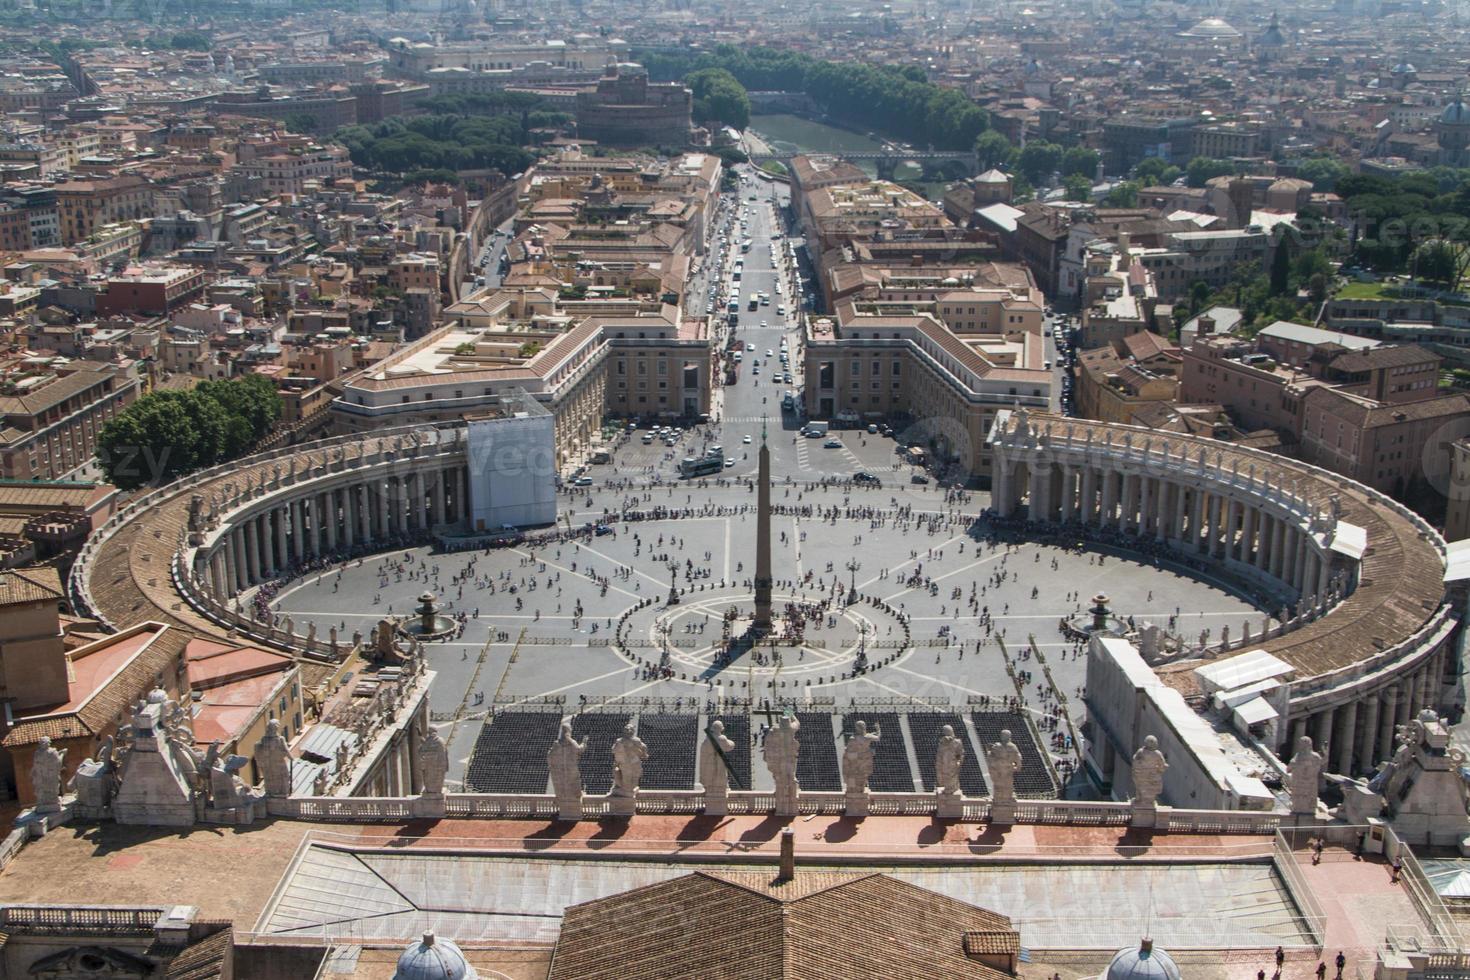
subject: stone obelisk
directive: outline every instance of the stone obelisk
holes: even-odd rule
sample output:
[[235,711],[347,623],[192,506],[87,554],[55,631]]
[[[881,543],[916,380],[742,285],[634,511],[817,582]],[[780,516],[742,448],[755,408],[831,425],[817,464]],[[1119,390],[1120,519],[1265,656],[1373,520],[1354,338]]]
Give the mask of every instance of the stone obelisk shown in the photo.
[[770,452],[766,441],[765,426],[763,421],[762,441],[758,454],[757,521],[756,542],[756,565],[754,582],[755,606],[753,628],[758,633],[768,632],[772,625],[772,579],[770,537],[771,513],[770,490]]

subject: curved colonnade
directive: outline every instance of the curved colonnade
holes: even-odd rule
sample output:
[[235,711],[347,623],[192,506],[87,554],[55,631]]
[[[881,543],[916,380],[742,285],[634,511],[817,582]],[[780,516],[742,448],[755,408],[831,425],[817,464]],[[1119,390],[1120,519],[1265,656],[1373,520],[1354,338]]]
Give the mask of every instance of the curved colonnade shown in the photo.
[[[1217,657],[1261,648],[1294,668],[1283,734],[1311,736],[1334,772],[1361,772],[1393,753],[1395,728],[1439,701],[1447,671],[1455,670],[1452,641],[1459,618],[1444,589],[1445,546],[1437,531],[1406,507],[1354,481],[1291,459],[1198,437],[1113,424],[1021,413],[999,417],[988,438],[994,455],[992,506],[1000,516],[1109,532],[1127,540],[1209,562],[1227,576],[1280,599],[1277,621],[1263,636],[1235,638],[1206,653]],[[1176,673],[1175,687],[1190,688],[1196,662],[1159,671]]]
[[[1228,576],[1281,599],[1281,611],[1266,635],[1237,638],[1225,647],[1267,650],[1295,670],[1283,734],[1312,736],[1335,772],[1361,771],[1392,753],[1394,728],[1439,701],[1458,618],[1443,589],[1444,543],[1433,529],[1401,504],[1351,481],[1286,458],[1196,437],[1023,413],[999,417],[989,436],[994,458],[992,505],[1000,516],[1103,530],[1210,562]],[[470,507],[466,430],[463,424],[409,427],[335,438],[262,454],[197,473],[131,501],[89,539],[72,572],[73,605],[118,630],[149,619],[213,636],[231,634],[325,660],[339,652],[338,639],[299,635],[255,621],[232,600],[241,591],[317,560],[385,549],[466,525]],[[1187,688],[1191,664],[1159,668]]]

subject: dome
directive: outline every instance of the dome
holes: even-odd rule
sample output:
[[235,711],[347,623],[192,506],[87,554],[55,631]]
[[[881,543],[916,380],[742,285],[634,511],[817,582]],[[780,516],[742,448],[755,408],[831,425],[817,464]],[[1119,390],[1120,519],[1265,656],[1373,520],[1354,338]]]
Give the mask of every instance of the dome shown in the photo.
[[1470,106],[1457,97],[1453,102],[1446,106],[1441,115],[1439,120],[1441,124],[1462,125],[1470,125]]
[[433,932],[426,932],[421,940],[410,945],[399,958],[392,980],[477,980],[478,974],[469,964],[456,944],[449,940],[436,938]]
[[1113,958],[1101,980],[1180,980],[1180,971],[1170,956],[1161,949],[1154,948],[1151,939],[1144,939],[1138,947],[1121,949]]
[[1225,40],[1242,38],[1241,33],[1221,18],[1210,17],[1199,22],[1180,36],[1193,38]]

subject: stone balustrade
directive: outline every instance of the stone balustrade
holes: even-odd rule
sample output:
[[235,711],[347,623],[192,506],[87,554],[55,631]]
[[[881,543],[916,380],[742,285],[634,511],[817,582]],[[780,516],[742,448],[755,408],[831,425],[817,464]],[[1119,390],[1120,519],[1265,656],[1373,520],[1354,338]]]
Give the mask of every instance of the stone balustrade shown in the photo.
[[[394,822],[416,816],[434,815],[460,818],[557,819],[558,807],[552,794],[499,794],[445,793],[437,813],[425,814],[420,797],[294,797],[269,800],[271,816],[330,822]],[[1291,820],[1284,814],[1249,811],[1186,810],[1160,806],[1150,811],[1145,825],[1175,833],[1258,835],[1274,833]],[[1055,800],[1018,800],[1013,805],[1013,823],[1076,826],[1126,826],[1139,822],[1140,809],[1128,803]],[[637,814],[700,814],[706,809],[704,791],[639,791],[636,803]],[[872,793],[868,797],[868,815],[935,816],[939,801],[934,793]],[[775,816],[776,800],[774,793],[732,790],[725,799],[728,815]],[[844,815],[849,803],[842,792],[803,792],[798,798],[798,814]],[[962,798],[960,822],[981,823],[990,820],[993,801],[983,798]],[[607,796],[584,796],[581,807],[582,819],[593,820],[610,815]]]

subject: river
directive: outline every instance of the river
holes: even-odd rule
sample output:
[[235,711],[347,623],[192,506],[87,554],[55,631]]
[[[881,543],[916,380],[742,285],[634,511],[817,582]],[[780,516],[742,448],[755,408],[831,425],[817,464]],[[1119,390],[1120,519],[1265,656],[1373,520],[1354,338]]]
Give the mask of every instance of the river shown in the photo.
[[[840,154],[845,151],[870,151],[883,149],[882,142],[867,135],[789,114],[760,114],[751,116],[750,128],[774,149],[780,152]],[[895,176],[900,179],[913,182],[922,187],[931,200],[941,200],[944,184],[939,182],[922,183],[918,179],[923,171],[919,168],[905,164],[898,167]],[[869,160],[855,161],[866,173],[876,176],[876,162]]]

